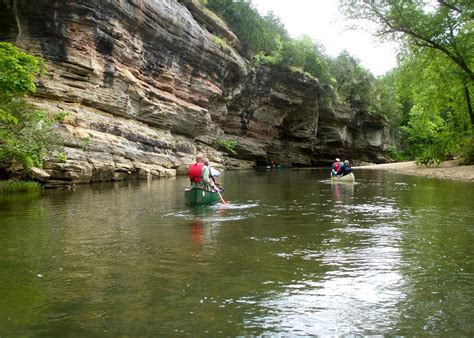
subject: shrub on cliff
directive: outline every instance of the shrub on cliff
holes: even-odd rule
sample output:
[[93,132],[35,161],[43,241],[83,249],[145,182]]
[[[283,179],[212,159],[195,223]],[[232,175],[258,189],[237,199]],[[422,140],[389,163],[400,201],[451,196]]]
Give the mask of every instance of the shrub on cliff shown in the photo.
[[36,92],[35,77],[45,72],[45,66],[41,59],[21,51],[10,43],[0,42],[0,171],[13,166],[19,166],[25,170],[34,166],[41,167],[47,151],[58,146],[59,138],[52,128],[54,121],[49,118],[46,113],[39,110],[25,100],[26,95]]
[[278,17],[270,12],[264,17],[261,16],[249,0],[207,0],[205,3],[207,7],[221,17],[238,37],[243,47],[246,56],[251,57],[260,52],[268,55],[279,49],[282,39],[287,40],[289,39],[288,33]]
[[236,145],[237,147],[238,142],[235,140],[227,139],[229,140],[224,139],[221,139],[217,140],[217,145],[218,147],[235,155],[238,153],[235,150]]

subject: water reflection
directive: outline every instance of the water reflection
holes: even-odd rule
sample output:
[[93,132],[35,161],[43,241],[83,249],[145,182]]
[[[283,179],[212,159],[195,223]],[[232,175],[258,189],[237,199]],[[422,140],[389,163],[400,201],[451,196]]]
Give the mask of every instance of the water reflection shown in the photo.
[[222,220],[225,220],[225,209],[223,208],[214,209],[208,208],[197,208],[190,211],[190,217],[189,226],[191,238],[191,242],[193,243],[193,250],[192,255],[197,256],[201,254],[203,249],[211,247],[217,243],[217,239]]
[[353,195],[354,193],[354,187],[355,183],[353,182],[331,182],[331,188],[333,199],[338,202],[348,202]]
[[202,243],[204,239],[204,224],[201,219],[198,219],[191,221],[190,225],[191,229],[191,234],[192,242],[196,244],[202,244]]
[[473,279],[474,235],[472,206],[474,186],[393,175],[389,173],[358,172],[356,184],[329,184],[326,170],[288,170],[261,173],[233,172],[223,175],[227,196],[233,203],[202,208],[187,208],[183,200],[183,189],[188,183],[186,178],[141,182],[126,182],[79,187],[73,192],[52,192],[22,201],[0,202],[0,322],[1,336],[61,336],[64,332],[76,336],[118,336],[189,335],[194,336],[317,335],[401,335],[472,336],[474,329],[472,304],[474,300]]
[[[310,261],[319,266],[318,271],[327,271],[323,274],[304,273],[284,286],[280,293],[270,292],[260,305],[266,308],[269,315],[250,319],[248,325],[257,325],[270,329],[263,334],[286,333],[301,335],[332,335],[342,332],[353,334],[375,334],[392,328],[399,319],[397,306],[406,298],[406,294],[401,291],[405,281],[400,271],[401,259],[399,244],[402,239],[402,234],[397,228],[388,224],[381,224],[374,228],[360,228],[349,226],[337,228],[331,239],[324,241],[318,250],[297,250],[289,255],[299,267],[307,264],[298,264],[296,258]],[[356,246],[347,245],[348,236],[361,238]],[[288,256],[279,255],[287,260]],[[353,237],[352,242],[358,241]]]

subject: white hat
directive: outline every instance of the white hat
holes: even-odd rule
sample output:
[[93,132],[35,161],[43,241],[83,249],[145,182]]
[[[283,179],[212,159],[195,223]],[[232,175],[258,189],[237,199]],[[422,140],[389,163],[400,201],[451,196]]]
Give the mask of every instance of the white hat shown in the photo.
[[336,161],[339,162],[341,160],[338,158],[336,158]]

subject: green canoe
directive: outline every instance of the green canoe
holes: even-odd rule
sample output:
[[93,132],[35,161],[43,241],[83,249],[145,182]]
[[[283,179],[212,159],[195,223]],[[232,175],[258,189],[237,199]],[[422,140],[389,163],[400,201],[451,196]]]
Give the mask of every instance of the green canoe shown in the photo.
[[[220,202],[220,198],[218,193],[213,191],[209,191],[194,187],[185,189],[185,201],[186,205],[191,207],[205,205],[209,205],[214,204]],[[222,191],[221,195],[224,193]]]

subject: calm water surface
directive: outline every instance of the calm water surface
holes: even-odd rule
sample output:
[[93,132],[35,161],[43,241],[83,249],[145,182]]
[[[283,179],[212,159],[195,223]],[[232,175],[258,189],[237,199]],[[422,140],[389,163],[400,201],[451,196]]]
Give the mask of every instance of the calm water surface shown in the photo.
[[434,180],[373,171],[356,171],[356,184],[332,184],[326,180],[327,171],[314,169],[265,172],[226,172],[222,179],[229,204],[197,209],[186,208],[183,199],[183,189],[187,184],[186,178],[81,186],[73,192],[49,191],[40,196],[0,198],[0,337],[27,336],[70,336],[93,337],[139,336],[300,335],[384,334],[389,335],[474,335],[474,184]]

